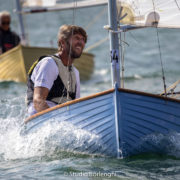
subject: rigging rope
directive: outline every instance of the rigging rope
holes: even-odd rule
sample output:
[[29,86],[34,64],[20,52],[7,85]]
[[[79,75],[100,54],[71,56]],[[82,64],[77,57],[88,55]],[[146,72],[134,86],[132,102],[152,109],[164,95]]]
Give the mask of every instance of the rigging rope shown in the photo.
[[[72,38],[69,45],[70,46],[68,57],[68,66],[67,64],[68,76],[67,91],[67,98],[66,96],[67,101],[70,100],[70,96],[69,94],[70,90],[70,86],[72,86],[73,82],[72,84],[73,77],[72,79],[72,75],[71,71],[72,73],[72,68],[69,66],[70,62],[71,61],[69,61],[71,57],[72,45]],[[77,0],[74,0],[73,15],[72,21],[72,25],[75,25],[75,20],[77,5]],[[59,103],[62,101],[63,95],[62,96],[59,101]],[[65,85],[63,91],[62,95],[63,94],[64,94],[65,89]],[[72,29],[71,36],[72,36],[74,32],[73,31]]]
[[104,15],[107,10],[107,7],[105,7],[105,9],[104,7],[102,11],[99,12],[101,13],[97,13],[99,14],[95,16],[88,24],[89,25],[86,25],[85,29],[88,30],[94,23],[95,25],[95,21],[96,23],[100,17],[101,19],[102,15]]
[[75,19],[77,6],[77,0],[74,0],[73,14],[72,23],[74,26],[75,24]]
[[123,38],[123,42],[122,40],[123,44],[122,42],[121,53],[121,87],[124,88],[124,75],[125,67],[124,69],[125,65],[124,67],[125,52],[125,46],[126,42],[125,44],[125,39],[126,35],[125,37],[125,32],[123,32],[124,37]]
[[180,10],[180,7],[177,1],[178,0],[174,0],[179,10]]
[[[121,82],[121,87],[124,88],[124,69],[125,71],[124,65],[124,61],[125,49],[125,45],[129,45],[126,43],[125,36],[125,32],[123,33],[124,37],[123,35],[123,39],[122,41],[122,37],[120,32],[118,36],[119,40],[119,50],[121,57],[120,59],[121,63],[120,62],[121,70],[121,75],[120,77],[121,79],[120,84]],[[120,21],[122,18],[123,20],[122,15],[123,8],[120,6],[121,7],[119,11],[118,12],[118,7],[119,7],[117,4],[117,10],[116,8],[118,20],[118,26],[120,29]]]
[[[67,66],[69,74],[68,72],[68,83],[67,96],[67,100],[71,99],[70,98],[69,95],[70,89],[70,85],[72,85],[72,72],[71,74],[72,69],[69,65],[70,62],[69,61],[71,57],[72,45],[72,40],[71,38],[70,46],[70,48],[68,58],[68,66]],[[73,16],[72,20],[72,24],[75,25],[75,20],[76,12],[77,4],[77,0],[74,0]],[[72,38],[73,33],[74,33],[72,29],[72,33],[71,36]]]
[[[165,96],[167,96],[166,88],[166,84],[165,79],[164,70],[162,58],[161,48],[159,36],[158,25],[157,27],[158,23],[155,27],[156,28],[156,32],[158,44],[159,54],[161,66],[162,76],[164,88]],[[153,8],[155,13],[155,5],[154,0],[152,0]],[[156,22],[156,16],[154,12],[154,18]]]
[[[102,11],[101,10],[99,14],[98,12],[98,15],[93,18],[92,21],[89,22],[88,25],[86,25],[85,29],[87,30],[93,26],[93,24],[95,24],[105,13],[107,9],[105,6]],[[99,40],[90,46],[85,49],[84,52],[87,52],[99,46],[103,43],[108,40],[109,37],[106,37],[104,38],[100,40]]]

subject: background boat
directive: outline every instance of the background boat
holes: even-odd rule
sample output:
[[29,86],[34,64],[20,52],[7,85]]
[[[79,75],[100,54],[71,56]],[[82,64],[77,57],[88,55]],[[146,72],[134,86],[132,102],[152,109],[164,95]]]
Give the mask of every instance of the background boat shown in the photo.
[[[47,55],[51,55],[56,53],[58,49],[54,48],[42,47],[36,47],[20,45],[10,50],[4,53],[5,54],[0,55],[0,80],[3,81],[10,81],[23,82],[25,83],[27,79],[27,74],[30,68],[34,61],[36,61],[40,56]],[[75,61],[74,66],[78,69],[80,74],[81,80],[86,80],[90,79],[94,69],[94,64],[93,60],[94,56],[92,54],[88,53],[83,53],[81,57],[77,60]]]

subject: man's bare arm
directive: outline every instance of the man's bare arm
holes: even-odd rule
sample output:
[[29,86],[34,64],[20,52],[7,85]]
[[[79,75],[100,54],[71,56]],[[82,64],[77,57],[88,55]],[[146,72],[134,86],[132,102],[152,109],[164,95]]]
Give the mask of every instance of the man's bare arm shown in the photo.
[[48,95],[49,91],[47,88],[43,87],[35,87],[34,90],[34,94],[33,98],[34,108],[35,108],[37,112],[39,112],[48,108],[49,108],[49,107],[46,102],[46,99]]

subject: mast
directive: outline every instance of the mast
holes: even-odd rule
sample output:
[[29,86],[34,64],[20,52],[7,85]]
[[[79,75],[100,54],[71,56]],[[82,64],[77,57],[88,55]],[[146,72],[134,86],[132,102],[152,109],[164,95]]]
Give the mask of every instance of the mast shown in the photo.
[[120,63],[119,48],[118,33],[116,33],[117,31],[117,13],[116,4],[116,0],[108,0],[108,6],[109,22],[110,32],[109,30],[110,42],[110,46],[111,64],[111,68],[112,84],[113,88],[116,83],[119,88],[120,86]]
[[20,0],[16,0],[16,4],[18,15],[20,26],[21,32],[20,37],[21,35],[22,44],[27,45],[27,43],[26,39],[24,26],[23,19],[21,12],[22,8],[21,7]]
[[111,69],[112,81],[112,85],[115,89],[114,98],[114,106],[115,124],[116,139],[117,151],[117,158],[120,158],[122,155],[121,148],[122,150],[122,122],[120,118],[119,109],[121,108],[120,105],[119,101],[120,101],[118,93],[118,89],[120,86],[120,76],[119,51],[119,46],[118,33],[119,33],[117,30],[117,17],[116,0],[108,0],[108,5],[109,23],[109,27],[110,45],[111,63]]

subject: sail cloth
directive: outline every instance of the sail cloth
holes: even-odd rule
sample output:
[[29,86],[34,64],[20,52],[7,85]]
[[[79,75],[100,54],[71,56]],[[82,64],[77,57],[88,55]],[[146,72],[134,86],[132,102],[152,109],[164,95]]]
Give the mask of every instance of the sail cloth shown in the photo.
[[[117,0],[118,10],[120,13],[120,6],[124,7],[123,8],[121,13],[121,17],[124,17],[121,22],[121,23],[139,26],[154,26],[166,28],[180,28],[180,0]],[[72,2],[68,2],[62,3],[61,1],[51,0],[24,0],[23,3],[24,1],[23,7],[29,8],[27,7],[30,7],[34,9],[27,9],[22,12],[24,13],[33,13],[40,12],[61,10],[70,9],[74,8],[74,3]],[[76,8],[81,8],[102,5],[107,5],[108,1],[106,0],[83,0],[81,1],[77,1],[76,6]],[[38,6],[39,9],[34,8]]]
[[30,13],[47,12],[51,11],[55,11],[70,10],[76,8],[83,8],[103,5],[107,5],[108,1],[106,0],[87,0],[77,1],[75,2],[71,0],[72,1],[49,0],[24,0],[22,4],[23,8],[24,8],[21,13],[27,14]]
[[22,7],[36,7],[34,6],[42,7],[55,6],[56,4],[56,0],[24,0],[22,5],[24,6]]
[[124,17],[121,22],[124,24],[127,24],[141,26],[155,26],[165,28],[180,28],[180,0],[119,0],[118,3],[118,9],[120,13],[120,4],[122,8],[121,17]]

